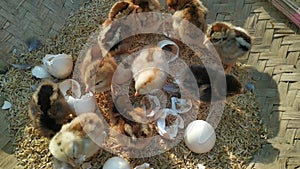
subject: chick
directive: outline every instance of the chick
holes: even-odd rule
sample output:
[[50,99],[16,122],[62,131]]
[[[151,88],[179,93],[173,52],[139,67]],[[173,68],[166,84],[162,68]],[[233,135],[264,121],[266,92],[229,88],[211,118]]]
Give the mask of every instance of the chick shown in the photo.
[[156,11],[157,12],[161,10],[161,6],[159,1],[157,0],[130,0],[133,4],[137,5],[141,8],[138,8],[138,12],[149,12],[154,11],[154,12]]
[[50,81],[43,81],[34,93],[30,102],[29,107],[29,116],[32,121],[34,127],[38,129],[41,135],[48,137],[51,137],[61,129],[62,125],[71,121],[76,115],[69,106],[64,97],[57,84]]
[[104,27],[108,26],[110,23],[114,21],[123,17],[125,17],[129,15],[137,12],[137,11],[140,7],[132,2],[132,0],[122,0],[124,1],[119,1],[114,4],[111,8],[108,15],[108,19],[101,25]]
[[217,22],[213,24],[212,24],[207,31],[207,37],[212,43],[219,55],[221,60],[225,67],[225,72],[229,72],[236,62],[238,57],[240,57],[246,54],[251,48],[252,42],[251,43],[251,38],[248,32],[242,28],[233,26],[232,24],[224,22]]
[[130,35],[134,32],[138,24],[136,20],[136,17],[130,16],[132,17],[126,17],[132,14],[135,14],[140,7],[139,6],[132,3],[131,1],[127,0],[122,0],[124,1],[119,1],[114,4],[110,10],[108,18],[106,21],[104,21],[102,25],[104,29],[100,32],[98,40],[99,44],[102,49],[105,49],[103,55],[106,55],[106,53],[110,53],[110,55],[115,56],[126,54],[130,54],[136,50],[132,49],[134,50],[129,50],[129,49],[131,45],[132,41],[124,36]]
[[61,130],[51,139],[49,145],[49,149],[54,158],[62,162],[67,163],[74,167],[78,167],[88,158],[92,156],[99,151],[100,147],[99,146],[103,144],[105,135],[103,122],[101,120],[95,113],[89,112],[91,113],[86,113],[82,114],[74,119],[70,123],[63,125]]
[[106,57],[102,57],[101,50],[100,52],[100,48],[98,45],[94,45],[89,49],[88,50],[80,68],[81,77],[83,80],[86,86],[86,92],[93,91],[101,92],[110,89],[110,87],[113,75],[117,67],[117,64],[114,58],[108,54]]
[[[197,82],[197,84],[200,90],[200,100],[204,102],[218,101],[223,99],[225,96],[229,97],[233,96],[237,94],[242,94],[243,92],[241,83],[237,80],[234,76],[226,74],[225,76],[226,84],[226,89],[223,84],[218,83],[218,79],[223,77],[222,73],[211,68],[205,68],[204,66],[200,65],[193,65],[189,67],[194,76]],[[217,80],[213,83],[216,83],[214,89],[211,85],[211,82],[210,78],[213,80]],[[214,94],[214,99],[216,100],[211,100],[212,98],[212,93]],[[207,73],[210,72],[210,74]]]
[[143,49],[139,54],[134,60],[132,64],[132,71],[135,82],[135,89],[136,91],[135,96],[138,96],[140,94],[146,94],[151,92],[152,90],[157,89],[162,89],[162,88],[166,81],[167,76],[168,66],[166,59],[165,53],[164,52],[161,48],[157,46],[153,46],[153,47],[147,49]]
[[200,0],[167,0],[167,5],[169,10],[173,10],[177,11],[173,14],[173,23],[172,23],[174,31],[179,33],[180,38],[183,38],[187,36],[194,39],[195,34],[195,30],[192,28],[185,22],[183,22],[184,20],[189,22],[194,25],[205,33],[207,29],[206,17],[208,11],[206,7],[204,6]]

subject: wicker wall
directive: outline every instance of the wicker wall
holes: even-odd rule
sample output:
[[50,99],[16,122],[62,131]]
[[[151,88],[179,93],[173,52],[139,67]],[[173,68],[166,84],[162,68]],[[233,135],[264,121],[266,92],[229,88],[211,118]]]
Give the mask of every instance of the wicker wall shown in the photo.
[[39,37],[42,41],[50,36],[55,35],[63,24],[65,20],[73,10],[75,10],[80,7],[80,6],[84,0],[0,0],[0,58],[3,59],[10,52],[14,49],[17,49],[17,53],[27,50],[24,42],[27,38],[31,36],[35,36]]

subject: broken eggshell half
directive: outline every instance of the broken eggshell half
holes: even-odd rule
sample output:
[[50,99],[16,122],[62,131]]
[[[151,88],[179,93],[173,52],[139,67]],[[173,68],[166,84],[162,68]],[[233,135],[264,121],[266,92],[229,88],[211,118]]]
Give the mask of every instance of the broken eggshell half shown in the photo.
[[157,43],[159,44],[157,44],[161,49],[166,50],[174,54],[176,56],[173,56],[173,57],[169,59],[168,63],[175,61],[179,56],[179,49],[178,45],[174,42],[170,40],[163,40]]
[[66,78],[72,73],[73,69],[73,57],[70,55],[64,54],[64,53],[62,54],[53,55],[51,54],[46,54],[42,61],[45,66],[50,74],[59,79],[64,79]]
[[86,95],[81,95],[81,88],[80,84],[76,81],[72,79],[67,79],[62,82],[59,85],[61,91],[65,97],[66,100],[69,105],[76,113],[78,115],[89,112],[95,112],[96,108],[96,100],[91,92],[84,94]]
[[[166,109],[161,110],[163,111],[163,115],[157,121],[157,126],[159,134],[163,137],[167,139],[175,139],[175,136],[176,138],[178,132],[178,128],[184,129],[184,123],[183,119],[179,116],[177,112],[171,109],[166,108]],[[167,126],[166,123],[166,119],[168,115],[172,115],[176,117],[175,121],[173,123],[171,126]]]

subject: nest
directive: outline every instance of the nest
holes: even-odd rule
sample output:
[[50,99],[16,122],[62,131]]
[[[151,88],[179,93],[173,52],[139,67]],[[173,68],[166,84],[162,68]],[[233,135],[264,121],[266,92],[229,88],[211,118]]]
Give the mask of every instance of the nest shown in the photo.
[[[202,164],[208,168],[246,168],[252,158],[253,154],[265,144],[265,134],[261,125],[258,115],[259,110],[253,93],[249,92],[236,96],[228,100],[221,120],[216,130],[217,139],[214,147],[210,152],[203,154],[192,153],[185,145],[183,141],[164,153],[151,157],[144,158],[128,159],[133,167],[147,162],[154,168],[196,168],[197,164]],[[20,165],[26,168],[52,168],[52,156],[48,149],[49,139],[40,136],[31,125],[27,113],[27,106],[33,93],[31,87],[40,81],[34,78],[29,71],[21,71],[11,68],[5,75],[1,75],[1,91],[6,98],[13,104],[13,108],[7,112],[6,116],[10,124],[10,132],[15,144],[15,154]],[[27,62],[33,65],[39,65],[45,54],[52,53],[66,53],[70,54],[76,59],[79,55],[80,51],[88,39],[89,35],[96,31],[101,23],[107,18],[108,11],[115,1],[101,1],[93,0],[83,5],[79,10],[69,17],[65,25],[57,36],[47,40],[41,50],[16,56],[17,62]],[[99,107],[108,123],[111,123],[111,114],[113,106],[110,92],[105,92],[96,94]],[[114,155],[107,151],[101,151],[88,160],[83,164],[83,168],[98,168],[103,165],[106,160]],[[163,36],[141,36],[134,37],[136,42],[131,48],[141,47],[162,40]],[[195,54],[183,45],[180,51],[180,57],[185,60],[188,65],[201,63],[197,57],[191,57]],[[232,72],[242,83],[251,82],[247,75],[247,71],[236,65]],[[210,105],[208,104],[200,104],[197,119],[206,119]],[[112,139],[107,142],[107,146],[113,146],[117,144],[117,140]],[[131,98],[132,102],[139,101],[135,98]],[[145,150],[152,154],[151,150]],[[126,154],[121,155],[126,158]],[[153,134],[158,135],[155,131]]]

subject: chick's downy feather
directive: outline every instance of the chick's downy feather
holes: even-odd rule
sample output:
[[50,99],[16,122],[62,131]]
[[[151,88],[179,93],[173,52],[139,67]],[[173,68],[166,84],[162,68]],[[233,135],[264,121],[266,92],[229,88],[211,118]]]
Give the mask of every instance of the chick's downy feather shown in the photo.
[[160,48],[156,46],[151,48],[145,49],[143,49],[135,59],[132,64],[132,69],[133,75],[135,82],[135,87],[137,94],[145,94],[151,92],[151,90],[156,89],[161,89],[162,87],[165,83],[167,76],[168,67],[164,51]]
[[198,28],[203,32],[205,33],[207,29],[206,17],[207,15],[207,8],[203,5],[201,1],[197,0],[167,0],[167,5],[169,9],[175,10],[175,12],[173,15],[173,27],[174,31],[178,32],[180,38],[184,38],[187,36],[192,39],[196,38],[195,35],[195,29],[185,22],[183,21],[187,21],[190,23],[194,25]]
[[75,167],[81,164],[88,158],[95,154],[99,149],[99,145],[103,143],[104,135],[103,130],[104,130],[102,121],[100,119],[95,113],[89,112],[91,113],[86,113],[81,115],[77,117],[70,123],[63,126],[60,132],[55,135],[51,140],[49,146],[50,151],[56,159],[60,161],[65,162]]
[[71,121],[76,115],[69,106],[59,88],[57,84],[49,81],[43,81],[40,85],[35,92],[29,105],[29,116],[32,120],[33,126],[39,130],[41,135],[51,137],[61,129],[62,125]]
[[208,38],[214,46],[218,53],[223,64],[226,66],[225,70],[227,73],[236,62],[238,58],[244,55],[251,49],[252,43],[251,37],[245,29],[238,27],[226,22],[214,22],[209,28],[207,32],[207,36]]

